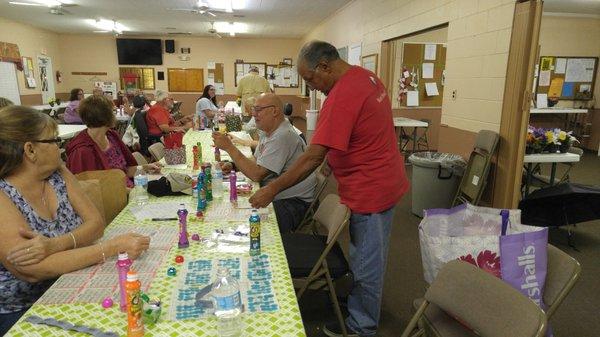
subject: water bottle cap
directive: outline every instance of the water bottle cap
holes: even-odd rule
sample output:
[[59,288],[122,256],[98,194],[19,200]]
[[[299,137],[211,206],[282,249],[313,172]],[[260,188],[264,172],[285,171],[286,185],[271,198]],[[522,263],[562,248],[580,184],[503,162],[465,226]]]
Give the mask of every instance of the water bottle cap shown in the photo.
[[137,170],[142,170],[143,167],[140,165],[138,165],[137,168]]
[[122,260],[121,261],[129,259],[128,258],[128,253],[126,252],[119,252],[118,256],[118,260]]
[[131,269],[130,270],[127,274],[127,281],[129,282],[133,282],[138,280],[138,276],[137,272]]

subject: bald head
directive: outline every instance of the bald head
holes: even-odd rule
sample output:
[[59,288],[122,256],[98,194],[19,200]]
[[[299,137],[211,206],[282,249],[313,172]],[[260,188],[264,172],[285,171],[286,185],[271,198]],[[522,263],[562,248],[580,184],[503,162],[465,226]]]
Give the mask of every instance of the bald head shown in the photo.
[[283,104],[280,98],[276,95],[272,93],[262,93],[256,100],[253,110],[253,116],[256,122],[257,128],[265,132],[269,135],[278,128],[280,124],[284,121],[283,108]]

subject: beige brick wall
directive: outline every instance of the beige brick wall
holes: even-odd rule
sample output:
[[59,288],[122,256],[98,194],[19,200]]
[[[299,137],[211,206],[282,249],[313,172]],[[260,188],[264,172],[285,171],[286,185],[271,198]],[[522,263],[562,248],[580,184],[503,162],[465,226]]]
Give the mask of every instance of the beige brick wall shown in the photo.
[[[355,0],[322,23],[305,36],[303,40],[320,39],[330,42],[339,47],[362,42],[362,54],[380,53],[381,42],[442,24],[448,23],[446,73],[446,82],[442,112],[442,122],[452,127],[475,132],[482,129],[499,130],[510,37],[515,0]],[[452,100],[451,95],[455,89],[457,94],[456,100]]]

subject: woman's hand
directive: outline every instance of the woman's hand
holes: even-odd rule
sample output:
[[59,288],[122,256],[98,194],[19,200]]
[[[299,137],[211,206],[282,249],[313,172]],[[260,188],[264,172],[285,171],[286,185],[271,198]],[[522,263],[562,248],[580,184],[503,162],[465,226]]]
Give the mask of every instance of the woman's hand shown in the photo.
[[17,245],[7,254],[7,260],[16,266],[25,266],[35,264],[40,262],[48,256],[54,253],[54,243],[53,239],[44,236],[29,229],[19,229],[20,236],[28,240]]
[[162,166],[159,162],[155,162],[153,163],[152,163],[144,165],[144,169],[147,173],[156,174],[160,173]]
[[149,248],[150,241],[150,237],[142,235],[135,233],[128,233],[126,234],[120,235],[110,240],[111,245],[115,248],[115,253],[122,252],[127,252],[129,257],[134,260]]

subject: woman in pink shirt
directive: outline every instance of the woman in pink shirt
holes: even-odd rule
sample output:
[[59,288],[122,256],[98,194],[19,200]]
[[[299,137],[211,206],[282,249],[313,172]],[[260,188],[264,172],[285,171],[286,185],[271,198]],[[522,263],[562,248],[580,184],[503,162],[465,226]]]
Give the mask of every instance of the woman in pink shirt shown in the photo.
[[69,101],[70,100],[67,106],[63,118],[66,124],[83,124],[83,122],[79,115],[78,110],[79,105],[80,101],[84,98],[84,94],[83,90],[79,88],[71,89]]

